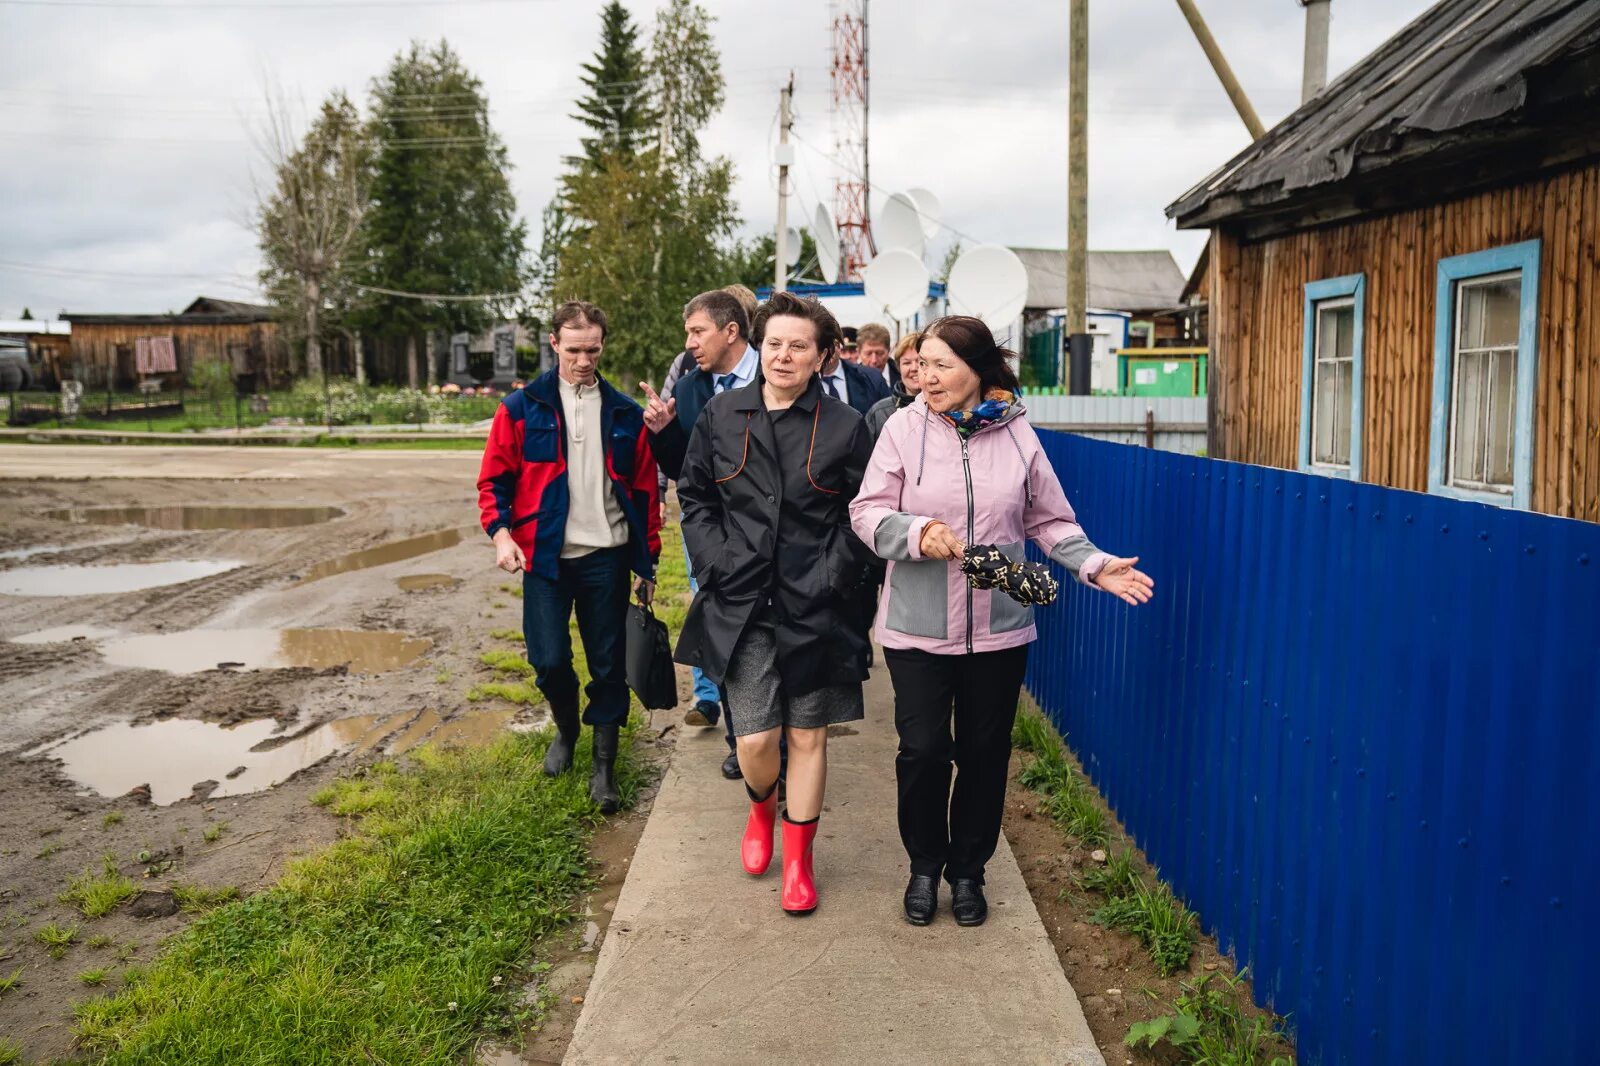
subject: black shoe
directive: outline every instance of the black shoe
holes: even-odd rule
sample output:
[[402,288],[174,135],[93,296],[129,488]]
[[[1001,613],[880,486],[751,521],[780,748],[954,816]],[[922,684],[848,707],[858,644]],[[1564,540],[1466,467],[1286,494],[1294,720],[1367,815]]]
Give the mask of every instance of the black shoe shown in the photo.
[[724,778],[731,780],[742,780],[742,772],[739,765],[736,753],[730,753],[721,766],[721,771]]
[[617,812],[620,802],[614,779],[614,767],[619,741],[619,725],[594,725],[593,734],[593,761],[590,784],[590,797],[605,816]]
[[937,878],[927,875],[913,874],[906,888],[904,898],[904,908],[907,921],[914,925],[923,926],[930,924],[934,917],[937,907],[938,885]]
[[983,924],[987,916],[987,904],[984,896],[982,883],[973,879],[962,878],[951,881],[952,911],[958,926],[975,926]]
[[716,702],[700,700],[685,715],[684,724],[692,726],[705,727],[713,727],[719,722],[720,708]]
[[551,713],[557,732],[547,752],[544,763],[544,770],[547,775],[556,776],[568,770],[572,764],[574,749],[579,735],[580,723],[577,703],[575,698],[571,703],[551,701]]

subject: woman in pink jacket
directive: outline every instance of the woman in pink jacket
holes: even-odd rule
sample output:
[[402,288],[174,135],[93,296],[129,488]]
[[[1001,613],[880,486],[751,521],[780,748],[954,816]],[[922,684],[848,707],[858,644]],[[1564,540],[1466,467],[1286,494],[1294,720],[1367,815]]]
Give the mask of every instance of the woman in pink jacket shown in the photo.
[[889,564],[875,626],[896,691],[898,825],[912,868],[904,902],[907,921],[924,926],[935,916],[939,876],[950,883],[953,914],[959,925],[981,925],[988,911],[983,892],[984,868],[999,840],[1013,725],[1030,643],[1036,638],[1031,609],[996,589],[974,590],[959,566],[967,545],[991,545],[1018,562],[1029,539],[1083,582],[1136,605],[1149,600],[1154,583],[1134,566],[1138,558],[1117,558],[1097,549],[1086,537],[1016,396],[1018,385],[1004,351],[980,319],[951,315],[930,325],[918,346],[922,395],[887,421],[850,511],[854,531]]

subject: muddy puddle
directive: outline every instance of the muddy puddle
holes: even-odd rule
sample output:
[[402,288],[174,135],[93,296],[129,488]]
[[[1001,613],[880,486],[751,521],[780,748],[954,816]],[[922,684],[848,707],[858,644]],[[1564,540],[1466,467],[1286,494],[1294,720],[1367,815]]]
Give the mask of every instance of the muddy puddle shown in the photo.
[[142,725],[121,724],[97,730],[28,753],[60,762],[64,773],[83,788],[106,797],[121,796],[142,785],[150,786],[152,803],[164,806],[188,798],[200,783],[217,782],[211,798],[245,795],[281,784],[297,773],[332,755],[361,755],[380,750],[391,755],[403,754],[424,741],[446,745],[485,745],[510,724],[514,712],[497,710],[471,713],[446,723],[431,711],[358,716],[331,721],[277,743],[276,723],[268,718],[230,726],[191,719],[170,719]]
[[425,554],[455,546],[462,541],[462,531],[457,527],[385,543],[331,559],[311,567],[302,578],[305,583],[340,574],[406,560]]
[[185,674],[214,669],[328,668],[346,665],[352,673],[367,674],[401,668],[414,662],[430,649],[432,641],[401,632],[324,629],[231,629],[227,630],[195,630],[132,636],[105,641],[99,649],[106,660],[115,665]]
[[65,597],[125,593],[187,582],[228,572],[246,565],[242,560],[180,560],[176,561],[98,565],[62,565],[22,567],[0,571],[0,594],[33,597]]
[[460,579],[447,574],[415,574],[403,576],[397,579],[397,585],[403,591],[414,592],[453,587],[460,584]]
[[76,524],[113,525],[131,525],[171,531],[198,530],[241,530],[289,528],[323,523],[344,515],[343,509],[327,506],[255,506],[167,505],[157,506],[97,507],[58,509],[47,512],[47,517]]

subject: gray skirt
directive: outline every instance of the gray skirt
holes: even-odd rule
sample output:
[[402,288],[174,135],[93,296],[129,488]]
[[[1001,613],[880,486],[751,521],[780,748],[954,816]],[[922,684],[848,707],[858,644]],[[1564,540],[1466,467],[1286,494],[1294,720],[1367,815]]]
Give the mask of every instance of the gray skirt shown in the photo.
[[730,719],[734,736],[745,736],[785,726],[800,728],[819,728],[834,724],[861,720],[864,716],[863,691],[859,682],[830,686],[793,696],[785,690],[776,662],[776,641],[772,627],[752,621],[744,630],[729,662],[724,681]]

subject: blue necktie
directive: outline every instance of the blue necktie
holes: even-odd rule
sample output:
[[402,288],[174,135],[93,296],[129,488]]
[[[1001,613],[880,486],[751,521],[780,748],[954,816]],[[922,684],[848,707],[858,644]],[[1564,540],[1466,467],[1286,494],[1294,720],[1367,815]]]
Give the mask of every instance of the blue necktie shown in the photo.
[[734,387],[737,381],[737,373],[730,372],[715,379],[715,391],[719,393],[730,389]]
[[829,395],[836,399],[840,398],[835,382],[832,376],[826,376],[822,378],[823,384]]

